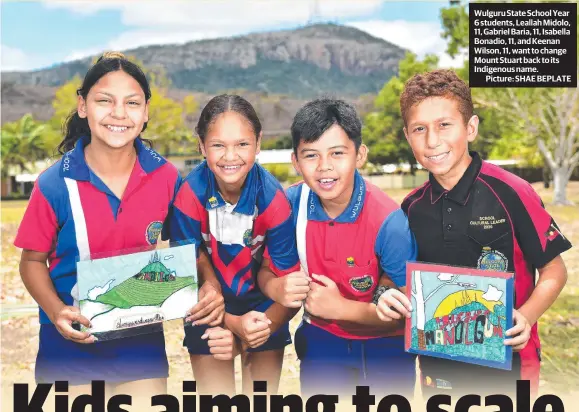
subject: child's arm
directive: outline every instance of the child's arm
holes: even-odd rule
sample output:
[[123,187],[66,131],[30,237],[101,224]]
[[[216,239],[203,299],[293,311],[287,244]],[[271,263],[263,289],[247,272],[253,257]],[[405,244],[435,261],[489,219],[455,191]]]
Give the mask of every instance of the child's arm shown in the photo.
[[367,326],[374,330],[378,327],[384,331],[394,331],[398,329],[403,325],[402,321],[398,322],[383,322],[379,317],[376,309],[376,305],[372,303],[356,301],[348,299],[342,296],[335,282],[327,277],[322,275],[312,274],[312,278],[319,283],[311,282],[311,291],[308,295],[305,306],[306,311],[311,314],[318,317],[329,320],[336,320],[355,323],[360,325]]
[[515,326],[506,332],[506,336],[515,336],[512,338],[504,340],[506,345],[512,345],[514,350],[520,350],[524,348],[530,336],[530,332],[531,326],[535,324],[547,309],[553,304],[565,285],[567,280],[567,271],[562,256],[558,256],[543,267],[538,269],[539,275],[539,279],[534,290],[528,300],[517,310],[515,310]]
[[[556,299],[566,282],[567,275],[565,266],[560,255],[567,250],[571,248],[571,244],[561,232],[556,223],[544,207],[543,203],[540,198],[528,183],[509,185],[501,194],[512,218],[514,233],[527,265],[538,269],[539,279],[530,297],[522,302],[518,299],[519,309],[514,311],[514,327],[507,331],[506,336],[515,337],[505,340],[504,344],[513,346],[513,350],[520,350],[525,347],[531,336],[531,328]],[[534,273],[523,270],[516,276],[531,276],[534,283]]]
[[197,325],[217,326],[223,322],[225,307],[220,284],[215,275],[210,258],[203,244],[203,239],[201,231],[201,224],[206,212],[189,185],[188,180],[181,184],[167,219],[168,230],[164,232],[172,242],[185,243],[194,242],[196,247],[198,276],[201,286],[198,292],[199,301],[188,312],[186,322],[192,321]]
[[537,322],[544,312],[553,304],[565,285],[567,280],[567,271],[563,260],[560,255],[555,258],[546,265],[538,270],[539,278],[534,290],[528,300],[518,310],[528,321],[531,325]]
[[184,320],[187,322],[192,322],[192,325],[202,325],[206,324],[212,327],[222,325],[225,313],[225,309],[221,286],[216,276],[209,256],[204,248],[200,248],[199,257],[197,260],[197,264],[199,283],[201,286],[198,293],[199,300],[197,304],[188,311],[188,317]]
[[23,249],[20,264],[20,272],[24,285],[34,299],[44,311],[62,336],[67,339],[75,342],[84,344],[93,343],[96,338],[89,333],[77,331],[72,327],[72,323],[77,322],[87,327],[91,327],[88,319],[80,314],[79,308],[67,305],[59,298],[52,282],[46,262],[48,257],[48,253]]
[[288,308],[300,308],[305,300],[310,289],[310,283],[311,279],[301,270],[281,277],[276,276],[269,267],[270,263],[268,258],[264,258],[258,276],[258,284],[264,295],[278,303]]

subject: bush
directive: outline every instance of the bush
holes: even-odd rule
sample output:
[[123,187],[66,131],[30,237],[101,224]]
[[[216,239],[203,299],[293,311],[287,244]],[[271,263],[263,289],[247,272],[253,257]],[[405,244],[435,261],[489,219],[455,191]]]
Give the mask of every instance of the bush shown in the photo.
[[266,164],[268,165],[264,165],[264,168],[270,172],[279,182],[283,182],[287,181],[290,173],[290,166],[286,164]]

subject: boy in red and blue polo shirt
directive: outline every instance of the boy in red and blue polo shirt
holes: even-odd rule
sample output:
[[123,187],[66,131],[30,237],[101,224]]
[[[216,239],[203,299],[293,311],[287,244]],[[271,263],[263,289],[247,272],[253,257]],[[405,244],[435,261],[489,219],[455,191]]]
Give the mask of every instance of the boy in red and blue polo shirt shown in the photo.
[[[429,181],[406,197],[402,205],[418,244],[418,260],[425,262],[510,272],[514,272],[514,327],[507,331],[505,345],[513,345],[513,369],[507,371],[425,356],[420,357],[423,393],[428,396],[438,393],[469,394],[515,393],[517,379],[529,380],[533,392],[537,392],[540,366],[540,344],[536,322],[555,300],[565,284],[567,276],[564,262],[559,255],[571,247],[531,186],[524,180],[498,167],[483,161],[477,153],[468,151],[468,143],[475,140],[478,130],[478,117],[474,115],[470,88],[451,70],[438,70],[413,77],[407,82],[400,103],[405,125],[405,134],[418,162],[431,172]],[[535,271],[540,275],[536,283]]]
[[[48,258],[50,279],[59,299],[66,305],[72,306],[75,298],[73,290],[77,283],[76,264],[78,259],[113,256],[128,250],[141,250],[154,247],[180,182],[178,171],[155,151],[145,146],[139,137],[135,142],[137,159],[121,200],[89,168],[84,157],[84,148],[90,141],[90,137],[81,137],[74,149],[68,152],[57,162],[40,175],[35,185],[26,211],[14,242],[18,248],[50,254]],[[63,338],[51,322],[50,315],[40,309],[40,344],[36,364],[36,379],[40,382],[68,381],[72,384],[84,384],[94,380],[116,382],[165,377],[169,375],[162,325],[147,326],[156,332],[127,338],[82,345]]]
[[[306,296],[304,321],[297,331],[295,338],[296,352],[301,362],[300,373],[302,393],[353,393],[357,385],[369,385],[373,394],[398,393],[413,394],[415,374],[415,357],[404,352],[402,323],[385,323],[378,318],[373,300],[379,285],[386,283],[404,290],[406,262],[415,259],[416,247],[406,218],[397,204],[379,189],[363,179],[356,169],[362,166],[366,158],[367,148],[361,144],[361,123],[353,107],[340,100],[323,99],[310,102],[297,112],[292,127],[294,151],[292,157],[294,165],[305,180],[287,190],[294,217],[298,249],[303,270],[313,279]],[[299,300],[293,280],[269,278],[266,289],[277,301],[283,301],[289,293],[293,297],[289,300]]]

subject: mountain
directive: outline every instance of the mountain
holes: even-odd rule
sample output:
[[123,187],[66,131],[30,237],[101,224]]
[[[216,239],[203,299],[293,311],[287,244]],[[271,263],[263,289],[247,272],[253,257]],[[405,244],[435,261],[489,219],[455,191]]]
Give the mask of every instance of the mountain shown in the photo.
[[[195,41],[179,45],[161,45],[141,47],[123,52],[135,57],[148,67],[162,67],[171,81],[173,88],[213,94],[232,89],[239,89],[270,94],[283,94],[299,98],[309,98],[327,93],[337,93],[351,97],[378,92],[386,81],[396,73],[399,62],[404,56],[406,50],[355,28],[331,24],[316,24],[297,29],[249,34],[235,37]],[[17,85],[58,87],[77,75],[83,77],[94,58],[90,57],[31,72],[4,72],[2,82]]]

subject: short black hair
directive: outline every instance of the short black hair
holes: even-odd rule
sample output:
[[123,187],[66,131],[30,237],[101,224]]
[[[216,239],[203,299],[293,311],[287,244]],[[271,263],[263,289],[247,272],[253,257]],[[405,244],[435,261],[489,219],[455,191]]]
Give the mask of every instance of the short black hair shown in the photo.
[[297,148],[301,140],[307,143],[314,142],[322,136],[328,129],[334,125],[339,125],[354,143],[357,151],[362,143],[361,131],[362,127],[361,121],[354,106],[342,100],[327,98],[320,98],[312,101],[306,104],[299,110],[295,116],[291,127],[292,141],[294,153],[297,154]]

